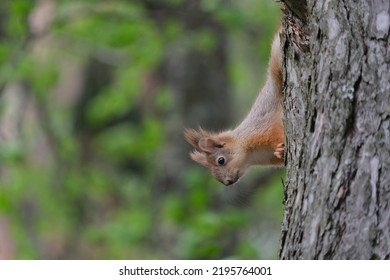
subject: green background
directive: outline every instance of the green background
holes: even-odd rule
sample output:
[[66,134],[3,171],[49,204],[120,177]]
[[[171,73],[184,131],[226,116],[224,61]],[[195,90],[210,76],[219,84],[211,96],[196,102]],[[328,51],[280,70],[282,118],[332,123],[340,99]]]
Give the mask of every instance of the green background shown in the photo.
[[190,160],[188,154],[192,148],[185,141],[182,134],[184,127],[198,127],[217,131],[234,126],[245,116],[265,79],[271,41],[277,28],[280,12],[279,4],[273,1],[247,0],[233,1],[211,0],[127,0],[85,1],[75,0],[7,0],[0,3],[0,257],[15,259],[272,259],[277,257],[282,211],[284,170],[256,167],[235,186],[225,187],[211,177],[208,171]]

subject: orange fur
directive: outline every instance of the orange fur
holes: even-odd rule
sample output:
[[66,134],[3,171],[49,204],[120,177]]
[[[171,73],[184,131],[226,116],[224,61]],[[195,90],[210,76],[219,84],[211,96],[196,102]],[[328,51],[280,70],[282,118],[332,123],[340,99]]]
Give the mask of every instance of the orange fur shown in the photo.
[[245,150],[247,151],[251,151],[261,149],[275,149],[278,144],[283,143],[283,132],[282,132],[275,130],[271,131],[271,132],[263,134],[255,135],[251,137],[245,141]]
[[191,153],[191,158],[198,163],[208,168],[215,178],[226,185],[234,183],[243,175],[248,167],[255,164],[262,165],[281,165],[284,163],[283,158],[284,148],[283,144],[284,138],[284,132],[282,118],[282,79],[280,45],[279,34],[277,34],[272,44],[267,80],[255,101],[250,111],[246,117],[235,129],[216,134],[210,133],[200,128],[198,130],[186,129],[184,133],[186,139],[196,150]]

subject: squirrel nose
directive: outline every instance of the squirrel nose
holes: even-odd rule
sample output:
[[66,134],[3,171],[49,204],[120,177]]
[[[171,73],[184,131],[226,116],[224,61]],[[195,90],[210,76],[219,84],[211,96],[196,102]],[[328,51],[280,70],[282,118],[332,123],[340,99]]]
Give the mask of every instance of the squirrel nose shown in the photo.
[[227,181],[226,185],[229,185],[233,184],[238,181],[238,176],[234,178],[227,179]]

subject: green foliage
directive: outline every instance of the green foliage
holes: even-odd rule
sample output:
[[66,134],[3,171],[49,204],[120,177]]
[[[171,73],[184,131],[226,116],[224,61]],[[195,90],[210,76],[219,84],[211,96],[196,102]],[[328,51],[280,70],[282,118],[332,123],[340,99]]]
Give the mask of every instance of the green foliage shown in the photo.
[[100,151],[107,160],[112,159],[115,161],[121,161],[130,158],[133,160],[141,161],[146,164],[151,160],[157,149],[161,146],[162,138],[162,131],[161,124],[155,120],[146,120],[138,127],[127,125],[120,125],[109,129],[97,137],[96,142],[96,149]]
[[27,21],[28,15],[33,7],[34,4],[33,1],[23,0],[15,1],[9,1],[5,4],[11,16],[6,23],[7,34],[14,39],[19,39],[23,38],[27,36]]
[[[138,259],[168,258],[203,259],[235,258],[239,259],[276,258],[278,240],[272,239],[267,247],[253,241],[259,228],[267,232],[266,226],[272,224],[278,232],[282,213],[282,190],[279,173],[271,185],[256,193],[247,204],[239,207],[222,199],[227,190],[213,179],[206,170],[190,163],[176,178],[164,177],[165,166],[174,162],[177,157],[188,158],[186,150],[180,155],[169,153],[169,145],[182,145],[183,140],[171,134],[172,127],[184,125],[177,119],[176,99],[181,98],[172,87],[160,80],[162,76],[170,76],[163,67],[172,45],[180,52],[196,52],[211,54],[218,42],[215,30],[206,25],[196,28],[190,28],[182,22],[182,17],[169,16],[163,23],[147,7],[143,1],[88,1],[68,0],[56,1],[52,24],[46,33],[36,37],[30,33],[28,19],[30,14],[40,1],[12,0],[0,5],[5,12],[0,15],[5,27],[0,27],[0,90],[16,83],[28,88],[22,95],[28,106],[23,107],[22,120],[17,125],[15,134],[12,129],[0,137],[0,215],[9,221],[12,239],[17,249],[14,257],[22,259],[59,258]],[[276,29],[277,6],[264,1],[235,1],[229,5],[220,0],[202,0],[199,7],[219,29],[227,34],[228,54],[232,91],[245,93],[247,99],[251,101],[259,86],[259,64],[266,65],[271,37]],[[98,61],[107,70],[96,79],[88,81],[86,70],[91,61]],[[161,0],[163,16],[185,5],[185,0]],[[0,95],[2,117],[7,111],[5,97]],[[79,83],[82,92],[72,96],[73,87]],[[238,105],[248,108],[245,98],[239,98]]]

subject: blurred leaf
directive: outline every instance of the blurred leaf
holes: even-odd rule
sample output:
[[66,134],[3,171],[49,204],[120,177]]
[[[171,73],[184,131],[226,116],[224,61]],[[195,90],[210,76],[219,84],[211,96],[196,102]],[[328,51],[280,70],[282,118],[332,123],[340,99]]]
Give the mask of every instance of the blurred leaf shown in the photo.
[[216,47],[216,41],[214,37],[215,35],[208,31],[202,31],[197,34],[197,38],[195,39],[196,43],[198,46],[199,50],[205,53],[209,52]]
[[125,124],[123,125],[119,125],[107,130],[98,137],[96,142],[97,148],[108,156],[108,158],[112,158],[119,161],[128,160],[133,160],[148,161],[154,154],[162,142],[163,138],[162,128],[159,122],[152,120],[146,120],[142,123],[142,127],[139,128]]
[[216,11],[216,19],[228,28],[233,30],[236,29],[240,28],[244,23],[245,22],[245,18],[241,11],[233,7],[225,7]]
[[0,43],[0,65],[3,65],[9,57],[11,52],[10,50],[10,46],[5,43]]
[[12,141],[14,142],[8,142],[1,145],[0,152],[0,162],[5,163],[15,162],[15,163],[19,161],[23,158],[24,154],[24,151],[22,146],[20,142],[16,141]]
[[163,88],[157,92],[155,102],[155,107],[166,112],[173,108],[174,104],[173,95],[171,91],[167,88]]
[[34,4],[34,1],[24,0],[15,0],[11,1],[8,1],[7,5],[10,16],[6,24],[7,32],[9,34],[14,38],[20,39],[27,35],[28,29],[27,22],[27,18],[28,14],[31,10]]
[[185,210],[185,205],[183,199],[178,195],[172,194],[168,196],[165,199],[163,207],[163,214],[162,216],[167,220],[176,223],[180,223],[185,222],[186,218],[187,218],[187,214]]

